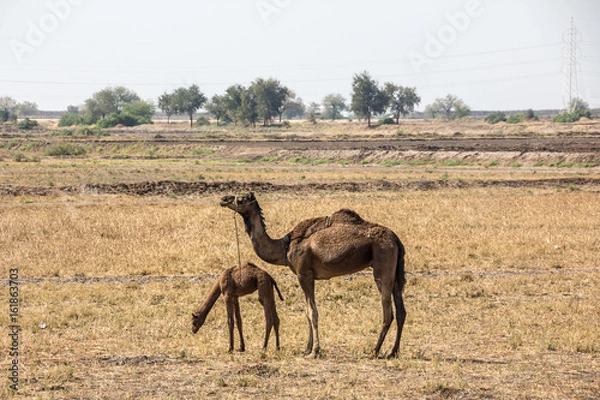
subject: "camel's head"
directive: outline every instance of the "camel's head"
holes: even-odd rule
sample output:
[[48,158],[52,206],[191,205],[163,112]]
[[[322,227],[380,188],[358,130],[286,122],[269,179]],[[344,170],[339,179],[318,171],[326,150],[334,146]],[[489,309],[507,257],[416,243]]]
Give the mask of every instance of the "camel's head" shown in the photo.
[[245,215],[252,205],[257,202],[253,192],[251,191],[246,194],[241,196],[233,196],[231,195],[222,197],[220,204],[222,207],[226,207],[231,209],[243,215]]
[[201,326],[204,324],[206,318],[205,314],[204,316],[198,313],[192,313],[192,333],[197,333]]

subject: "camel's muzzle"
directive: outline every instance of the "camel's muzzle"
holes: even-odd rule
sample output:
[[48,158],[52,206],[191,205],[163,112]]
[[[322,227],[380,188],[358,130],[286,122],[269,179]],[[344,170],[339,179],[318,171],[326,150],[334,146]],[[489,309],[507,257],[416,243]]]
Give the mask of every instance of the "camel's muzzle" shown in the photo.
[[225,207],[235,202],[235,196],[225,196],[221,198],[220,205],[223,207]]

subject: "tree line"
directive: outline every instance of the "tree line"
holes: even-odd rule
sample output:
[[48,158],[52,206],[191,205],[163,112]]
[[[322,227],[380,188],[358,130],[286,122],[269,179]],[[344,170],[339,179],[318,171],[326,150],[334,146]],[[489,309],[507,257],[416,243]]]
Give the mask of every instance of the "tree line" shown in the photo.
[[[372,126],[372,118],[378,116],[388,116],[378,122],[398,124],[401,118],[413,113],[421,98],[414,87],[405,87],[392,82],[386,82],[381,85],[366,71],[354,75],[352,82],[351,98],[349,102],[341,94],[333,93],[325,96],[321,103],[311,102],[307,105],[289,88],[276,79],[257,78],[247,86],[236,84],[229,86],[224,93],[207,98],[197,85],[178,88],[160,95],[156,104],[151,100],[143,100],[133,91],[122,86],[106,88],[95,93],[80,106],[69,106],[59,122],[59,126],[88,125],[96,124],[99,128],[109,128],[117,125],[132,126],[151,123],[156,110],[160,109],[167,117],[168,124],[173,115],[184,115],[189,117],[190,127],[194,125],[194,116],[201,108],[215,119],[217,125],[231,123],[243,126],[270,125],[283,119],[306,118],[314,123],[319,119],[343,119],[343,112],[350,112],[358,119],[366,121],[368,126]],[[425,116],[432,118],[456,119],[469,115],[470,109],[461,99],[451,93],[444,97],[436,98],[434,102],[425,107]],[[38,111],[35,103],[28,102],[18,103],[10,97],[0,97],[0,121],[17,120],[17,116],[33,115]],[[208,123],[205,117],[199,117],[197,123]],[[585,116],[589,114],[579,112],[573,117]],[[503,119],[499,113],[495,118]]]
[[[330,94],[324,97],[321,103],[312,102],[307,105],[289,88],[276,79],[257,78],[247,86],[236,84],[229,86],[223,94],[215,94],[209,100],[196,84],[161,93],[155,106],[152,100],[143,100],[134,92],[122,86],[106,88],[93,94],[81,107],[69,106],[59,122],[59,126],[86,125],[96,124],[102,128],[112,127],[117,125],[132,126],[151,122],[151,118],[158,108],[166,115],[168,124],[174,115],[186,115],[193,127],[195,114],[202,109],[215,119],[217,125],[231,123],[243,126],[270,125],[277,121],[281,123],[283,119],[306,118],[315,123],[319,118],[335,120],[342,118],[345,111],[351,111],[357,118],[366,120],[370,127],[372,117],[389,112],[392,116],[391,122],[398,124],[400,118],[412,113],[421,100],[415,88],[405,87],[388,82],[381,86],[366,71],[354,76],[350,103],[340,94]],[[206,123],[206,119],[199,116],[197,123]]]

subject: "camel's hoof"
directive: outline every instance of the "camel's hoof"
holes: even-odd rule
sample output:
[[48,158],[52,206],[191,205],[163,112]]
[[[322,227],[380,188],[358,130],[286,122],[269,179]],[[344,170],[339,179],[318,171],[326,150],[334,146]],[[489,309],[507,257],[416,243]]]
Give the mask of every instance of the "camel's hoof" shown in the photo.
[[379,356],[378,352],[373,351],[373,353],[372,351],[368,357],[368,359],[377,359]]
[[316,359],[321,357],[321,354],[319,350],[318,349],[310,352],[305,353],[305,357],[308,358]]

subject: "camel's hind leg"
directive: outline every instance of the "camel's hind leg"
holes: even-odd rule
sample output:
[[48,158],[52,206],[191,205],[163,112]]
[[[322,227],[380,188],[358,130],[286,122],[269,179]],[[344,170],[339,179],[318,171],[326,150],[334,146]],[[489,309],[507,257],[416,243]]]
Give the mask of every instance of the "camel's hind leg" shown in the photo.
[[402,333],[403,327],[406,317],[406,311],[403,300],[402,294],[402,290],[396,282],[394,289],[394,300],[396,311],[397,330],[395,342],[393,347],[388,357],[389,358],[396,357],[398,352]]
[[394,285],[394,274],[388,271],[382,272],[374,267],[374,276],[377,287],[381,295],[383,314],[383,323],[377,343],[370,355],[371,359],[378,357],[380,351],[385,338],[393,320],[392,301],[392,293]]
[[279,320],[276,309],[275,300],[273,295],[272,288],[269,288],[269,292],[264,296],[261,296],[259,299],[264,309],[265,318],[266,326],[264,342],[263,346],[263,350],[267,349],[269,339],[271,330],[274,329],[275,331],[276,345],[276,349],[279,350],[280,348],[279,335]]
[[272,294],[272,289],[270,288],[271,293],[268,293],[265,289],[264,285],[259,285],[258,292],[259,290],[259,301],[263,307],[265,319],[265,333],[263,345],[263,351],[266,351],[267,348],[271,330],[273,325],[272,314],[272,309],[274,305],[274,300]]

